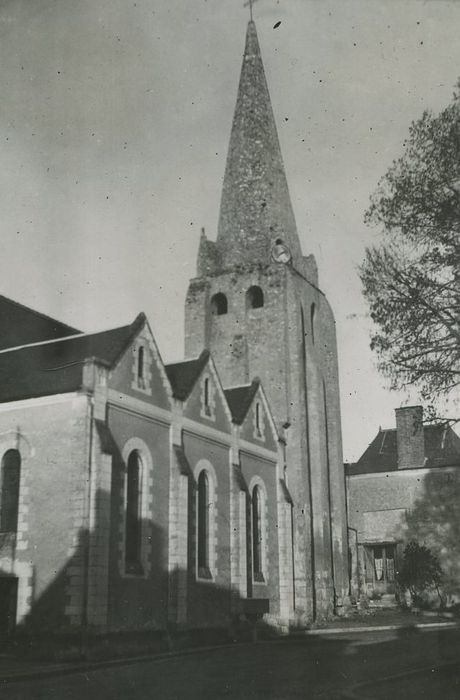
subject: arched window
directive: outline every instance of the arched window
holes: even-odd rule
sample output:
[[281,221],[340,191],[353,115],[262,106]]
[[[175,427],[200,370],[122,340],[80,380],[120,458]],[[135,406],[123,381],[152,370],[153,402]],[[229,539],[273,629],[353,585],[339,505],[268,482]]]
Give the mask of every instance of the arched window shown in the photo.
[[141,380],[144,378],[144,347],[140,346],[138,350],[137,374],[138,379]]
[[1,467],[1,480],[0,525],[0,532],[17,533],[19,502],[20,472],[21,463],[21,459],[19,451],[14,449],[9,449],[3,456]]
[[210,551],[209,532],[209,479],[205,470],[202,470],[199,475],[198,480],[197,507],[197,560],[198,576],[201,578],[211,578],[210,567],[210,559],[209,555]]
[[252,551],[253,575],[254,581],[264,581],[263,572],[262,549],[262,494],[259,486],[255,485],[252,491]]
[[313,345],[315,342],[315,333],[316,311],[316,307],[315,303],[311,303],[310,314],[311,334]]
[[128,457],[127,470],[126,505],[125,559],[125,568],[127,573],[141,573],[142,569],[141,564],[141,533],[142,529],[141,512],[141,501],[142,493],[141,489],[142,471],[142,463],[138,450],[133,450]]
[[224,293],[219,292],[212,297],[211,302],[211,311],[212,315],[223,315],[227,314],[228,310],[228,305],[227,298]]
[[248,309],[253,308],[260,308],[264,306],[264,297],[262,289],[258,286],[251,286],[246,293],[246,306]]

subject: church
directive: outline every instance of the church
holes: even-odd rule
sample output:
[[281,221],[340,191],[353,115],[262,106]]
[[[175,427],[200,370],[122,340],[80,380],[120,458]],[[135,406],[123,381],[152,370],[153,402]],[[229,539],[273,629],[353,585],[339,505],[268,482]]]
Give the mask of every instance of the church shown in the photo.
[[301,251],[255,26],[252,18],[248,25],[241,72],[227,158],[215,241],[201,234],[195,278],[190,281],[185,302],[185,361],[165,365],[145,315],[141,313],[128,325],[88,335],[4,297],[0,297],[0,628],[2,636],[20,629],[50,633],[228,629],[245,620],[258,621],[283,632],[342,612],[349,593],[347,528],[335,325],[332,311],[319,284],[315,260]]

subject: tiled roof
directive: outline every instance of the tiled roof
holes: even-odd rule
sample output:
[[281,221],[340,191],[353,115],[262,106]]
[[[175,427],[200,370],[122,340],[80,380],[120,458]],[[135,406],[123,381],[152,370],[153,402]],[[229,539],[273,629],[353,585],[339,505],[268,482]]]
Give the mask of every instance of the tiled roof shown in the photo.
[[0,402],[11,401],[78,390],[82,385],[82,373],[85,360],[93,358],[109,366],[113,365],[145,319],[144,315],[140,314],[133,323],[127,326],[89,335],[81,335],[0,352]]
[[[393,471],[398,470],[397,440],[396,429],[386,429],[379,431],[374,439],[357,462],[346,466],[346,473],[350,475],[357,474]],[[420,467],[438,467],[454,465],[460,466],[460,439],[447,424],[424,425],[425,461]]]
[[0,294],[0,350],[17,346],[65,337],[81,333],[80,331],[4,296]]
[[223,390],[225,394],[232,416],[233,422],[239,425],[243,423],[250,406],[259,386],[259,380],[254,380],[251,384]]
[[209,351],[204,350],[198,358],[177,363],[170,364],[165,367],[173,392],[173,396],[178,399],[183,400],[187,399],[195,383],[208,361],[210,355]]

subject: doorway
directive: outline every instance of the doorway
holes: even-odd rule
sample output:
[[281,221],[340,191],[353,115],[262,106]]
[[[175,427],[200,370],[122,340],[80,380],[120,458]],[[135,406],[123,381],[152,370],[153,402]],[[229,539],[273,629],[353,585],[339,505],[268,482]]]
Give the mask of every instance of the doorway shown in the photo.
[[365,557],[366,582],[372,585],[373,592],[378,595],[395,594],[395,545],[383,543],[364,547]]

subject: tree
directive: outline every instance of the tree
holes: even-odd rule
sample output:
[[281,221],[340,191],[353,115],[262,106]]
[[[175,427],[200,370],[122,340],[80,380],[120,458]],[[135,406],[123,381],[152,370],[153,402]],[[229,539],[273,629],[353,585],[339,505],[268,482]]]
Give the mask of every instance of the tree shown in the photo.
[[418,496],[405,516],[405,526],[401,536],[406,542],[415,541],[424,545],[431,551],[436,553],[438,560],[443,572],[443,592],[447,595],[458,597],[460,590],[460,475],[451,473],[443,474],[443,470],[430,470],[423,476],[423,487],[420,491]]
[[437,557],[425,545],[419,545],[416,541],[411,541],[405,547],[401,569],[397,574],[397,582],[403,590],[409,590],[411,597],[413,603],[417,603],[423,592],[430,588],[435,588],[437,592],[442,606],[443,600],[439,589],[442,579],[442,571]]
[[438,115],[426,111],[419,120],[412,123],[402,156],[395,161],[381,180],[365,215],[366,223],[383,227],[384,241],[379,245],[367,249],[365,259],[360,268],[360,274],[374,327],[370,347],[377,352],[380,370],[390,379],[392,388],[399,389],[413,386],[419,389],[423,400],[432,400],[434,395],[448,396],[460,382],[460,92],[456,91],[451,104]]

